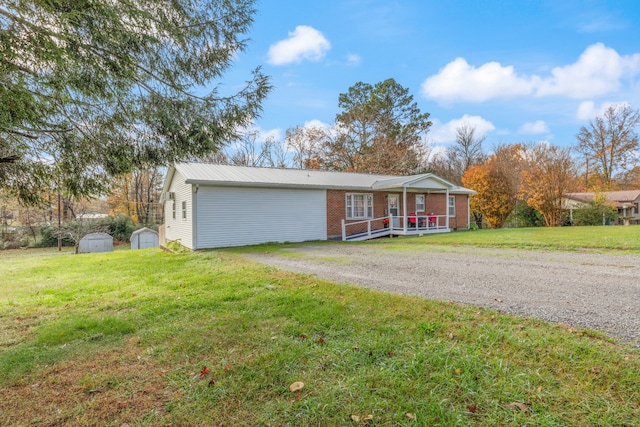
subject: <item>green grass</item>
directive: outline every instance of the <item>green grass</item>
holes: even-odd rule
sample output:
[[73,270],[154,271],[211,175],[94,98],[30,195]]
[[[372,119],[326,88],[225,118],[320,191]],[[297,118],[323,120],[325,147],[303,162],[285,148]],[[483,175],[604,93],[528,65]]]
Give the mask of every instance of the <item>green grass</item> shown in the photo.
[[[597,227],[547,227],[468,231],[429,235],[421,238],[410,238],[396,239],[395,244],[398,248],[419,244],[462,245],[469,245],[485,247],[555,250],[618,250],[636,253],[640,253],[640,226],[601,226]],[[394,248],[394,243],[388,242],[388,239],[379,239],[378,243],[390,248]]]
[[[253,263],[227,250],[174,255],[156,250],[79,255],[24,251],[0,253],[0,425],[276,425],[365,425],[364,416],[373,415],[373,425],[521,425],[542,426],[585,425],[640,426],[640,353],[629,346],[616,344],[594,333],[500,314],[491,310],[388,294],[339,285]],[[376,245],[412,245],[434,241],[464,244],[464,238],[501,242],[518,239],[514,230],[508,233],[474,232],[370,243]],[[289,392],[289,384],[300,380],[306,384],[300,392]],[[525,413],[512,403],[524,403]],[[32,411],[37,397],[39,411]],[[575,249],[583,245],[577,236]]]

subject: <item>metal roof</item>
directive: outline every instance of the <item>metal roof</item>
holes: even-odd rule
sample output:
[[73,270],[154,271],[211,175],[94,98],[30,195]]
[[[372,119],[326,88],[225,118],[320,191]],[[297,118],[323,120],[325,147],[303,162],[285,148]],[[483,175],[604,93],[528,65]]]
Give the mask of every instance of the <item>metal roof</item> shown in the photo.
[[622,207],[626,203],[635,203],[640,197],[640,190],[624,190],[620,191],[600,192],[601,193],[590,192],[565,193],[563,197],[581,202],[592,202],[597,194],[601,194],[609,203],[614,204],[618,207]]
[[[476,194],[473,190],[457,186],[433,174],[425,174],[406,176],[399,176],[313,170],[262,168],[189,162],[191,163],[179,163],[169,168],[165,181],[164,191],[168,191],[168,186],[176,170],[185,178],[186,183],[191,184],[227,186],[236,186],[333,189],[372,191],[377,189],[412,188],[440,190],[448,189],[451,194]],[[437,185],[428,188],[415,184],[432,182]]]

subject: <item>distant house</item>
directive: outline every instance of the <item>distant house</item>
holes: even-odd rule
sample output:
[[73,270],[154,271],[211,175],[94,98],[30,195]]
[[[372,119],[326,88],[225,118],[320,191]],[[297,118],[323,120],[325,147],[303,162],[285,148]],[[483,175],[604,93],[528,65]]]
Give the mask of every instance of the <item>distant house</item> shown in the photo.
[[604,196],[607,202],[618,210],[619,218],[616,223],[621,224],[636,224],[640,223],[640,215],[639,211],[640,197],[640,190],[626,190],[622,191],[616,191],[596,193],[594,192],[570,193],[565,193],[562,200],[563,208],[569,211],[571,219],[574,210],[583,208],[593,201],[597,194]]
[[161,201],[164,205],[165,222],[160,243],[176,240],[189,249],[198,249],[248,245],[269,242],[295,242],[332,239],[347,240],[362,240],[388,235],[411,235],[446,232],[469,228],[469,197],[476,192],[455,185],[431,173],[408,176],[397,176],[306,170],[258,168],[200,163],[181,163],[168,168]]

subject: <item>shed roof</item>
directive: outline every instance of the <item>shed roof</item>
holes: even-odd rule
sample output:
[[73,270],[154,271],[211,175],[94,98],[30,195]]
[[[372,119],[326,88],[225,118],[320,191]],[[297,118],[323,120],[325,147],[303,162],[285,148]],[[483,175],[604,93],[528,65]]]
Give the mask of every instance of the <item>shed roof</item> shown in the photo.
[[231,186],[252,186],[294,188],[340,189],[349,190],[382,190],[407,188],[431,191],[448,191],[453,194],[476,194],[473,190],[458,186],[430,173],[416,175],[402,176],[313,170],[262,168],[201,163],[179,163],[169,168],[165,181],[164,192],[168,191],[169,185],[175,171],[179,172],[188,184]]

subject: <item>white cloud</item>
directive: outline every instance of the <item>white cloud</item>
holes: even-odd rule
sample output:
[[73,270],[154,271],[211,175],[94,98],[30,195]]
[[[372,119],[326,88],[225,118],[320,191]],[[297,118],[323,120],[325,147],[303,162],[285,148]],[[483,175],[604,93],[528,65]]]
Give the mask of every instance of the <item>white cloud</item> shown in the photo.
[[595,118],[598,116],[603,116],[605,112],[609,107],[619,105],[631,105],[626,102],[602,102],[598,108],[593,101],[585,101],[580,104],[576,112],[576,118],[583,121],[587,121]]
[[546,123],[542,120],[538,120],[534,122],[527,122],[522,125],[517,133],[528,135],[532,135],[548,133],[549,129]]
[[462,58],[458,58],[452,62],[446,65],[437,75],[430,77],[423,82],[421,86],[422,93],[425,97],[445,102],[459,101],[481,102],[494,98],[509,97],[532,94],[534,83],[531,79],[517,76],[512,66],[503,67],[499,62],[489,62],[478,68],[470,65]]
[[471,116],[466,114],[462,117],[457,119],[453,119],[446,123],[443,123],[436,119],[432,120],[433,124],[428,135],[430,141],[437,144],[450,143],[454,142],[456,138],[456,128],[465,125],[472,127],[475,127],[477,136],[481,136],[486,135],[496,129],[493,123],[479,116]]
[[292,32],[288,33],[288,38],[271,45],[269,49],[267,62],[273,65],[284,65],[292,63],[298,63],[307,60],[316,62],[320,60],[324,57],[331,47],[330,43],[321,32],[309,26],[300,25]]
[[543,80],[535,95],[539,96],[560,95],[572,98],[581,99],[604,95],[616,92],[621,87],[621,77],[629,75],[634,75],[640,73],[640,54],[625,56],[620,56],[614,49],[608,48],[601,43],[597,43],[588,47],[580,56],[577,62],[566,66],[552,69],[552,77]]
[[550,76],[526,75],[519,75],[512,66],[504,66],[496,62],[490,62],[478,67],[468,64],[465,59],[459,58],[448,64],[437,74],[426,79],[422,85],[422,93],[424,97],[447,103],[456,101],[481,102],[491,99],[531,95],[539,97],[552,96],[560,96],[578,99],[583,99],[615,93],[621,89],[623,78],[630,78],[640,74],[640,54],[621,56],[613,49],[607,47],[600,42],[586,48],[574,64],[552,68]]
[[361,58],[359,55],[355,54],[348,54],[347,59],[347,64],[351,66],[356,66],[360,64],[361,62]]

